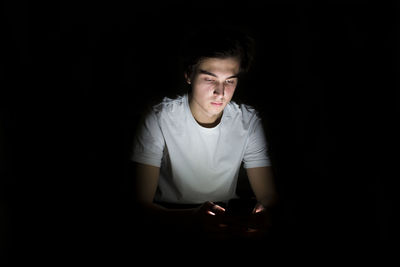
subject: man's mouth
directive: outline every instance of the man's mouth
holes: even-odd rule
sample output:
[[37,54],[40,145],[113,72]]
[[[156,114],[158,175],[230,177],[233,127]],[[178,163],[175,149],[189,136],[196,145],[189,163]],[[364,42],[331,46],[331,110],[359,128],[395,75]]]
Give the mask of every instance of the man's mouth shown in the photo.
[[211,102],[212,105],[217,106],[222,106],[223,104],[223,102]]

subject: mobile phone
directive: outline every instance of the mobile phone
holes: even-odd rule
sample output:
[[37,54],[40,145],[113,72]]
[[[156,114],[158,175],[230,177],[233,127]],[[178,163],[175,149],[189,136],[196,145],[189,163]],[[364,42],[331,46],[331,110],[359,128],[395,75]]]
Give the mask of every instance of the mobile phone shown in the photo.
[[226,210],[226,214],[228,215],[235,216],[249,216],[252,212],[256,204],[256,199],[242,199],[239,198],[235,199],[230,199],[227,206]]

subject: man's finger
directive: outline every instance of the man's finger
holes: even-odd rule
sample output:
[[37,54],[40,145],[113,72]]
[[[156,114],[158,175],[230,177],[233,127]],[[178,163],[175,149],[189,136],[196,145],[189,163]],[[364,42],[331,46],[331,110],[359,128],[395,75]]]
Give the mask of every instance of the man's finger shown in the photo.
[[254,214],[261,212],[265,210],[264,206],[260,203],[257,203],[254,208],[252,212]]
[[211,202],[214,205],[211,208],[211,212],[212,212],[216,214],[223,214],[225,211],[226,210],[222,207],[218,205]]

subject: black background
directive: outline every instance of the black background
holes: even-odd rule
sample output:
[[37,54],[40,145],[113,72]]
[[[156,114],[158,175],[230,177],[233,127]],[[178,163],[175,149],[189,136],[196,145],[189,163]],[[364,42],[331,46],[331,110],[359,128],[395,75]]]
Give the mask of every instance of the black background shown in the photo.
[[279,2],[247,1],[239,4],[230,2],[164,3],[97,3],[87,4],[55,1],[45,4],[5,1],[2,18],[3,36],[1,103],[2,119],[1,145],[2,149],[2,245],[9,259],[19,258],[20,251],[46,251],[50,246],[55,253],[64,245],[83,250],[96,244],[106,249],[110,244],[129,245],[136,244],[132,232],[134,209],[131,205],[132,183],[128,166],[132,137],[144,108],[166,96],[173,97],[184,92],[180,51],[182,36],[197,25],[232,25],[250,33],[256,40],[256,59],[250,73],[240,83],[235,97],[256,107],[263,117],[281,203],[281,241],[302,243],[306,240],[325,242],[367,241],[378,242],[390,240],[393,229],[393,207],[395,171],[395,126],[398,119],[397,68],[397,22],[398,6],[391,2],[368,4],[329,1],[323,5],[318,2]]

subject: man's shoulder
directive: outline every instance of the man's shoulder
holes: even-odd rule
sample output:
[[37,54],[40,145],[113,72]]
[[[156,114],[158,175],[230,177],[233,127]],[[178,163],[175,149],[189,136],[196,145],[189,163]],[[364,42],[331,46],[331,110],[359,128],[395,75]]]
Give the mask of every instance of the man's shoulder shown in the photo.
[[239,117],[244,121],[248,121],[253,120],[253,119],[258,117],[258,111],[251,105],[243,103],[237,103],[233,101],[232,101],[228,104],[229,110],[229,112],[230,116],[235,117]]
[[150,109],[150,113],[154,116],[159,120],[163,118],[168,120],[171,119],[177,119],[177,117],[181,117],[184,116],[186,108],[186,95],[182,95],[182,96],[179,95],[174,98],[166,97],[164,97],[162,101],[157,104],[153,105]]
[[159,114],[168,113],[182,111],[184,110],[186,97],[185,95],[179,95],[174,98],[164,97],[162,101],[152,107],[152,111],[156,114],[161,115]]

